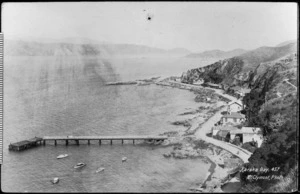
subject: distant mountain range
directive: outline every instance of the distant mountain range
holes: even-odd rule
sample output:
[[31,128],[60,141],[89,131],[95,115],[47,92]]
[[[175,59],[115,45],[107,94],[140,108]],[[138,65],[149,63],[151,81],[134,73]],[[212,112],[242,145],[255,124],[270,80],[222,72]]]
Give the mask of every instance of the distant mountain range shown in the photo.
[[279,44],[274,47],[281,47],[287,45],[291,43],[295,43],[298,41],[296,40],[288,40],[290,41],[286,41]]
[[227,58],[240,55],[246,52],[247,52],[247,50],[241,49],[235,49],[230,51],[214,50],[206,51],[199,53],[193,53],[186,56],[186,57],[193,58],[217,58],[221,59],[222,58]]
[[96,41],[88,39],[76,38],[66,38],[61,40],[49,39],[27,39],[26,41],[20,40],[5,40],[4,48],[6,55],[21,56],[50,56],[59,54],[60,55],[99,55],[103,56],[122,55],[131,55],[135,56],[152,55],[169,55],[184,56],[192,52],[184,48],[175,48],[169,50],[146,46],[142,45],[128,44],[117,44],[105,42]]
[[[238,56],[243,56],[247,61],[264,60],[261,58],[265,57],[268,61],[268,56],[272,59],[272,53],[276,52],[271,50],[276,47],[262,47],[255,50],[249,51],[242,49],[235,49],[230,51],[214,50],[206,51],[199,53],[193,53],[186,48],[162,49],[143,45],[129,44],[118,44],[107,42],[94,40],[86,38],[68,38],[60,39],[30,38],[30,37],[23,40],[9,40],[5,39],[4,47],[5,55],[24,56],[40,56],[63,55],[99,55],[103,56],[126,55],[138,56],[157,55],[172,55],[190,58],[210,58],[218,60]],[[296,41],[295,39],[291,41],[286,41],[277,45],[277,47],[280,47]]]

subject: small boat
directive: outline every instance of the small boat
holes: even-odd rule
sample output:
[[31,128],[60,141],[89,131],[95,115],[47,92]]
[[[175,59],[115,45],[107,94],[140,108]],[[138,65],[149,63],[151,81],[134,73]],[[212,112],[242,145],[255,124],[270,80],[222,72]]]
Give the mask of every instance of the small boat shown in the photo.
[[52,184],[55,184],[59,182],[59,178],[55,177],[52,181],[51,179]]
[[62,154],[58,156],[57,155],[57,159],[59,159],[64,158],[68,156],[68,154]]
[[96,173],[97,173],[101,172],[105,170],[106,169],[101,167],[97,169]]
[[125,162],[127,159],[127,157],[123,157],[122,160],[122,162]]
[[77,163],[74,167],[75,169],[80,168],[86,165],[85,163]]

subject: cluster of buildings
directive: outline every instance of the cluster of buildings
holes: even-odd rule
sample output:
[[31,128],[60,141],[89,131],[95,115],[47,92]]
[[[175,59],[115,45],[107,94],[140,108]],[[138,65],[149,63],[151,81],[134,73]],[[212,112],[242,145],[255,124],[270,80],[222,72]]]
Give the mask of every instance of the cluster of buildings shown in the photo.
[[247,142],[251,142],[255,143],[258,147],[260,147],[263,141],[263,136],[261,128],[257,127],[237,127],[242,124],[246,119],[244,114],[241,114],[241,110],[244,108],[242,103],[240,102],[234,102],[232,103],[227,105],[227,110],[225,114],[224,114],[219,122],[214,125],[216,126],[212,128],[212,136],[217,139],[228,142],[234,142],[237,138],[241,144],[243,144]]

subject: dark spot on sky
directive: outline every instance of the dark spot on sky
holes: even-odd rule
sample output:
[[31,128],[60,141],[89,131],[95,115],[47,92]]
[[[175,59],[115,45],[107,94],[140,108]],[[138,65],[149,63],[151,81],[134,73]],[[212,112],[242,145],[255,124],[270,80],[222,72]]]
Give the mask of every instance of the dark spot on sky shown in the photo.
[[151,20],[151,17],[149,15],[147,19],[150,20]]

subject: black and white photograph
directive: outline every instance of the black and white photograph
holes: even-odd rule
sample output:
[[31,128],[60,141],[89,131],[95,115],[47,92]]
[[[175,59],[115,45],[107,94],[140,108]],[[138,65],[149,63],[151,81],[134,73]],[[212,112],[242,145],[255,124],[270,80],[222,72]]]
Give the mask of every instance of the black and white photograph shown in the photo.
[[299,11],[297,2],[246,2],[140,1],[119,2],[108,1],[104,2],[2,2],[1,7],[0,62],[0,144],[1,192],[9,193],[167,193],[290,193],[299,191],[298,178],[299,133],[298,24]]

